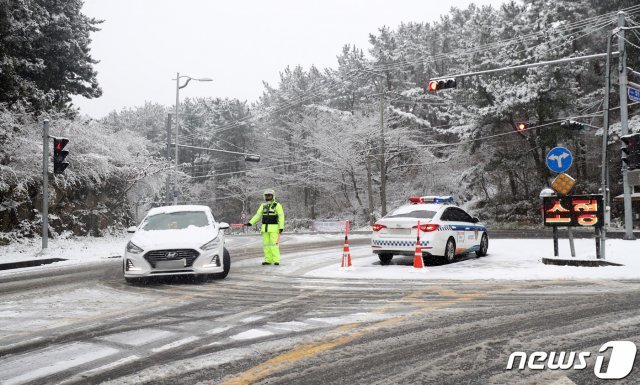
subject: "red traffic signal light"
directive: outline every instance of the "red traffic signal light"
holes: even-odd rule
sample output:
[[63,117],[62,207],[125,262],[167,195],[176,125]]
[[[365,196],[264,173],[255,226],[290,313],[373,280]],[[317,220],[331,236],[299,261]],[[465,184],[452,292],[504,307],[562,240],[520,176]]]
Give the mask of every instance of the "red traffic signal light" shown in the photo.
[[527,128],[527,124],[524,122],[518,122],[516,125],[517,130],[520,131],[525,131]]
[[69,151],[63,149],[68,143],[70,139],[64,138],[57,138],[53,137],[54,151],[53,157],[54,165],[54,174],[62,174],[68,166],[70,164],[64,160],[69,153]]
[[454,78],[447,78],[449,79],[431,80],[428,84],[428,90],[433,92],[434,91],[445,89],[456,88],[457,84],[456,79]]

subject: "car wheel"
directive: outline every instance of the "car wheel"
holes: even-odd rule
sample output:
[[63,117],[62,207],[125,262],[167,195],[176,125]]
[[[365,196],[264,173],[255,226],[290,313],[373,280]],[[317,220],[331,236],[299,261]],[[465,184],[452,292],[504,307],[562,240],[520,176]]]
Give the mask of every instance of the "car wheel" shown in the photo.
[[487,255],[488,245],[488,237],[486,233],[485,232],[482,236],[479,250],[475,252],[478,257],[482,257]]
[[224,247],[223,256],[223,272],[219,273],[211,274],[210,277],[214,279],[222,279],[226,278],[230,270],[231,263],[229,251],[225,248]]
[[380,254],[378,255],[380,262],[380,264],[383,265],[389,265],[393,257],[393,254]]
[[445,252],[444,257],[443,259],[444,263],[450,263],[454,261],[455,257],[455,250],[456,246],[455,242],[453,238],[449,238],[447,241],[445,248]]

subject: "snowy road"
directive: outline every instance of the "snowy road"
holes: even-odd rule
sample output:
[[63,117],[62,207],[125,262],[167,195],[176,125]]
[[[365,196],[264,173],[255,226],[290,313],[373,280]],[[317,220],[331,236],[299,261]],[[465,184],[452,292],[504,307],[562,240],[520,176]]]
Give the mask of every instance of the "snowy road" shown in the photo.
[[[85,264],[52,266],[0,277],[0,384],[91,384],[252,384],[495,384],[516,383],[597,384],[591,360],[587,369],[567,371],[505,371],[509,355],[515,351],[590,351],[594,357],[602,343],[613,340],[630,340],[640,346],[640,280],[607,277],[585,278],[578,274],[575,280],[554,276],[560,267],[544,267],[536,280],[522,280],[519,275],[508,280],[460,279],[463,269],[478,270],[505,262],[498,242],[495,254],[479,259],[469,257],[451,265],[431,267],[417,276],[402,258],[392,266],[378,266],[362,240],[352,240],[355,269],[343,273],[337,270],[340,246],[331,241],[284,244],[283,266],[260,267],[260,247],[255,238],[235,238],[229,245],[233,258],[232,272],[226,280],[195,283],[185,280],[161,280],[145,286],[128,286],[122,281],[119,259],[108,259]],[[637,384],[640,380],[640,360],[636,360],[634,370],[628,378],[608,384]],[[378,279],[374,276],[387,267],[396,279]],[[516,274],[515,266],[509,266],[508,274]],[[445,279],[448,272],[458,279]],[[504,251],[513,247],[505,241]],[[521,265],[524,271],[534,265]]]

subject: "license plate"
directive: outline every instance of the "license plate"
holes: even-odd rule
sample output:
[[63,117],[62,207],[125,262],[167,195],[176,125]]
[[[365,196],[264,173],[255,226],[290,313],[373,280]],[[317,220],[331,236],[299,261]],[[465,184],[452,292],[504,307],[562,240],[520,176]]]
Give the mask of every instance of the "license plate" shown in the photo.
[[156,264],[156,268],[159,269],[180,269],[185,267],[186,265],[186,260],[184,259],[180,259],[178,260],[158,261]]
[[388,233],[390,234],[407,235],[411,234],[411,229],[388,229]]

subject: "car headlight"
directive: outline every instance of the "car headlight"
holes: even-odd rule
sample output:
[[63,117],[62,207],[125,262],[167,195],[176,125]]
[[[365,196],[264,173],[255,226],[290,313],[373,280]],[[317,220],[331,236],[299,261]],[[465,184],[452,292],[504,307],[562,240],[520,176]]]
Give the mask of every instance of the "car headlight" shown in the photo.
[[143,252],[143,249],[136,245],[130,241],[129,241],[126,247],[126,251],[135,254],[139,254],[137,253]]
[[201,246],[200,248],[203,250],[210,250],[219,247],[220,243],[220,237],[219,235],[215,237],[215,238]]

